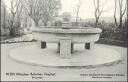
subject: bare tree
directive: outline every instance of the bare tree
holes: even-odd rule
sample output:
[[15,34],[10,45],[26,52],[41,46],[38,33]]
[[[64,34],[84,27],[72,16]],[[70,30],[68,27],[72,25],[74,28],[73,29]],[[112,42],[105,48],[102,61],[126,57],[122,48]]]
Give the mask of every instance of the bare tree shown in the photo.
[[35,24],[35,26],[38,26],[38,23],[41,19],[46,27],[47,24],[49,20],[50,21],[52,19],[53,15],[57,13],[57,10],[61,7],[59,6],[60,4],[59,0],[22,0],[22,2],[26,11],[29,17],[30,16],[32,18]]
[[[128,0],[125,2],[127,3],[127,7],[125,8],[127,8],[126,17],[126,26],[128,26]],[[128,30],[128,29],[127,28],[127,30]]]
[[10,19],[8,20],[9,24],[8,28],[9,26],[10,36],[16,35],[15,34],[17,30],[19,26],[20,28],[20,18],[22,9],[22,5],[20,1],[21,0],[11,0],[11,4],[10,2],[11,6],[10,13]]
[[6,27],[6,6],[3,0],[0,2],[2,3],[1,6],[1,26],[2,28]]
[[79,0],[77,4],[76,11],[76,27],[78,24],[78,20],[79,16],[80,8],[82,5],[82,0]]
[[103,2],[105,3],[101,2],[103,0],[94,0],[95,13],[95,26],[96,28],[99,22],[99,20],[103,12],[103,9],[106,3],[106,0]]
[[114,5],[115,5],[114,14],[115,25],[118,27],[117,18],[116,19],[117,7],[117,0],[115,0]]
[[28,16],[31,18],[32,18],[33,22],[34,20],[35,26],[38,26],[38,23],[41,18],[42,13],[41,12],[42,8],[41,7],[41,1],[43,0],[20,0],[22,1],[22,5],[23,4]]
[[102,10],[100,8],[100,0],[94,0],[95,12],[95,18],[96,28],[99,21],[100,15],[101,17]]
[[[122,28],[123,20],[124,14],[126,13],[127,7],[127,3],[124,2],[124,0],[115,0],[115,5],[114,16],[115,24],[118,28]],[[119,22],[118,24],[117,17],[117,9],[119,3]],[[118,4],[117,5],[117,3],[118,3]]]
[[42,13],[41,11],[42,14],[41,19],[44,24],[44,26],[47,26],[48,24],[48,22],[52,21],[54,16],[59,12],[57,11],[61,8],[61,4],[60,0],[40,0],[42,1],[41,5],[42,3],[41,7],[42,5],[41,9],[42,7]]

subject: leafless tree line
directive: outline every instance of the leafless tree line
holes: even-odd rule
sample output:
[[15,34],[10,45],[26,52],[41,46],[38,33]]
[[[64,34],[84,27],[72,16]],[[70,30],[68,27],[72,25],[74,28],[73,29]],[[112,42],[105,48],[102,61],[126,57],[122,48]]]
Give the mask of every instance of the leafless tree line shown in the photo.
[[[22,19],[24,14],[28,16],[34,21],[36,27],[37,26],[38,26],[39,21],[41,20],[44,24],[45,26],[48,25],[49,22],[52,21],[54,16],[57,15],[58,11],[61,7],[61,3],[60,0],[10,0],[11,2],[10,1],[11,6],[10,4],[10,9],[7,10],[6,6],[3,0],[1,0],[2,6],[1,4],[2,22],[1,20],[2,24],[2,27],[8,27],[10,32],[10,35],[13,35],[14,31],[18,28],[20,28],[21,19]],[[114,7],[115,5],[114,12],[114,16],[113,16],[114,18],[116,27],[121,28],[122,28],[123,20],[124,16],[125,17],[127,9],[127,4],[123,2],[127,1],[125,0],[114,0]],[[95,25],[97,28],[97,24],[99,23],[99,20],[104,11],[103,10],[105,3],[104,5],[101,1],[103,0],[94,0],[94,5],[95,13],[94,11],[95,17],[95,21],[96,25]],[[81,4],[82,6],[82,0],[78,0],[78,4],[76,6],[76,25],[78,24],[78,20]],[[119,14],[119,18],[118,20],[117,14]],[[9,13],[7,12],[8,10],[9,12]]]
[[[38,27],[38,23],[41,19],[45,26],[46,26],[50,20],[51,21],[53,18],[53,16],[57,14],[59,9],[61,8],[61,4],[60,0],[10,0],[10,6],[7,13],[7,10],[6,6],[3,0],[1,1],[2,3],[2,7],[1,5],[2,11],[2,13],[1,11],[3,17],[2,22],[3,26],[2,24],[2,27],[6,27],[4,26],[8,24],[4,24],[7,23],[9,24],[7,25],[9,26],[7,26],[10,32],[10,35],[13,36],[15,32],[19,27],[20,29],[21,20],[24,16],[25,15],[26,15],[32,19],[34,22],[36,27],[37,25]],[[6,13],[7,14],[9,15],[7,17]]]
[[[115,24],[118,28],[122,28],[123,20],[123,16],[124,18],[127,8],[127,3],[125,3],[127,2],[123,3],[124,0],[115,0],[115,5],[114,16]],[[117,15],[117,7],[119,10],[119,22],[118,24]],[[118,7],[118,5],[119,5],[119,6]]]
[[80,9],[82,5],[83,0],[82,2],[82,0],[78,0],[78,2],[76,6],[76,27],[78,25],[78,21]]
[[[116,7],[114,8],[114,16],[113,16],[115,21],[115,25],[116,25],[116,27],[118,27],[118,28],[122,28],[122,24],[123,24],[123,18],[125,16],[125,14],[127,14],[126,11],[127,10],[127,3],[126,3],[126,0],[114,0],[114,6]],[[98,24],[99,20],[103,12],[104,4],[101,4],[101,2],[102,0],[94,0],[94,7],[95,7],[95,23],[96,25],[95,25],[97,27],[97,24]],[[117,19],[117,14],[119,14],[119,20]],[[119,21],[119,22],[118,22]]]
[[29,16],[32,18],[35,24],[35,26],[38,26],[38,23],[41,19],[45,26],[48,24],[48,22],[52,20],[54,15],[56,15],[58,10],[61,8],[61,5],[59,0],[22,0],[22,4],[24,5],[24,9],[25,8],[28,15]]
[[1,8],[3,9],[1,10],[2,12],[1,11],[2,16],[0,17],[3,17],[2,24],[3,24],[2,27],[7,28],[9,29],[10,33],[10,35],[14,35],[14,33],[20,26],[21,19],[20,21],[21,17],[20,19],[21,13],[23,8],[21,2],[20,4],[20,0],[11,0],[10,5],[10,10],[9,8],[7,13],[7,8],[3,0],[1,1],[2,3]]
[[6,14],[7,10],[6,12],[6,6],[4,2],[3,1],[3,0],[1,2],[1,11],[2,9],[1,14],[1,26],[5,27],[6,25],[6,21],[5,23],[6,19]]
[[21,0],[15,0],[17,1],[11,0],[11,5],[10,9],[11,7],[10,12],[10,16],[11,14],[9,21],[8,19],[9,24],[8,28],[9,26],[10,35],[14,35],[14,34],[17,28],[18,29],[20,27],[21,19],[20,21],[21,14],[23,7],[20,1]]
[[[97,27],[97,24],[98,24],[99,20],[103,11],[103,8],[101,3],[101,0],[94,0],[94,7],[95,7],[95,23],[96,25],[95,26]],[[102,8],[101,7],[102,7]]]

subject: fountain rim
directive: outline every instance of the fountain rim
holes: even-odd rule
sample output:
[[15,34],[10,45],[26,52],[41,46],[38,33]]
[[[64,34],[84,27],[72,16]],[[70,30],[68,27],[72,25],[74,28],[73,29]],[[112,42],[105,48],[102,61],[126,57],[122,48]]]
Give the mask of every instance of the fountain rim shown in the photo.
[[94,34],[98,34],[102,32],[102,29],[98,28],[90,27],[81,27],[77,28],[79,27],[70,28],[66,29],[68,28],[65,29],[61,27],[63,26],[45,26],[41,27],[35,27],[31,28],[32,33],[33,32],[37,32],[48,33],[73,33],[71,34],[76,33],[85,33]]

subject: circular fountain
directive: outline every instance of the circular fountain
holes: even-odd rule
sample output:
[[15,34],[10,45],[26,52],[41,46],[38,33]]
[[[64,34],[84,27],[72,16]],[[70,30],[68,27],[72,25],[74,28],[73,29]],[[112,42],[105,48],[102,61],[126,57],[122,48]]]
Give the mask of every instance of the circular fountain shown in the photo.
[[[10,53],[10,57],[15,60],[18,61],[31,64],[43,66],[54,67],[78,66],[95,66],[107,64],[119,61],[121,57],[121,56],[116,50],[99,45],[95,44],[95,42],[99,40],[100,34],[102,31],[102,30],[98,28],[88,27],[72,27],[70,23],[66,22],[65,22],[61,25],[63,26],[48,26],[40,28],[36,27],[32,29],[32,32],[34,39],[38,40],[37,45],[35,45],[22,47],[15,49],[13,49]],[[42,50],[41,46],[41,42],[44,42],[45,47]],[[46,46],[47,43],[47,48]]]
[[65,29],[61,28],[55,28],[49,27],[51,28],[44,27],[46,28],[38,28],[32,29],[33,35],[33,36],[37,41],[49,43],[55,43],[59,44],[58,46],[58,50],[62,57],[68,58],[68,57],[70,58],[72,52],[73,54],[73,44],[82,43],[90,43],[89,47],[92,48],[93,48],[93,46],[94,42],[98,41],[100,34],[102,31],[101,29],[97,28],[87,27],[89,28],[69,28],[67,29],[63,28]]

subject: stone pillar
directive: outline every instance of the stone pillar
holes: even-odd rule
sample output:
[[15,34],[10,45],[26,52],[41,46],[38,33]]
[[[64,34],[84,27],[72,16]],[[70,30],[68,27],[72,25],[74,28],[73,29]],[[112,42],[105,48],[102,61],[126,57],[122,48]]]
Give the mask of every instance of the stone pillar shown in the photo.
[[90,49],[88,50],[93,49],[94,45],[94,43],[92,42],[88,43],[85,43],[85,49]]
[[39,42],[37,42],[37,47],[42,49],[46,48],[46,42],[37,41]]
[[60,43],[58,43],[58,48],[57,53],[60,53]]
[[71,56],[71,39],[61,39],[60,42],[60,57],[65,58],[70,58]]
[[[71,52],[73,55],[73,52],[74,48],[73,50],[74,45],[75,44],[71,43]],[[57,53],[60,53],[60,43],[58,43],[58,46]]]
[[46,42],[41,42],[41,47],[42,49],[46,48]]
[[74,45],[75,44],[71,43],[71,52],[73,55],[73,52],[74,48],[73,50]]

